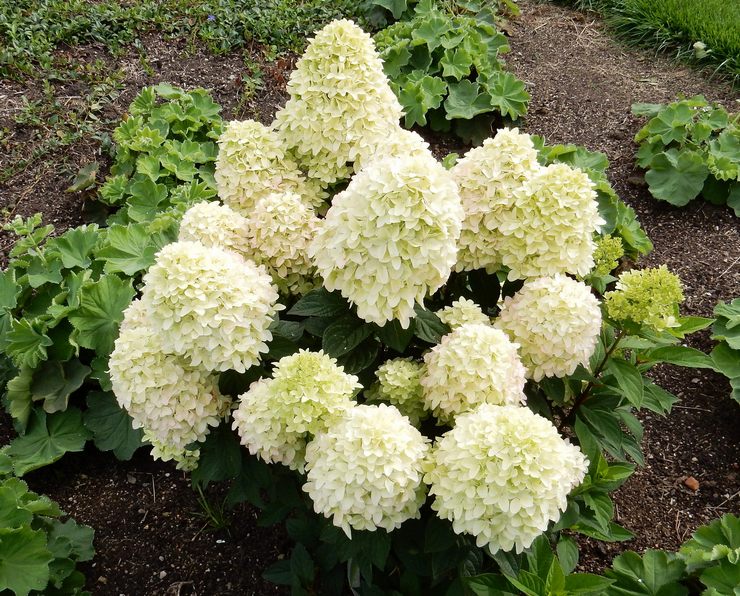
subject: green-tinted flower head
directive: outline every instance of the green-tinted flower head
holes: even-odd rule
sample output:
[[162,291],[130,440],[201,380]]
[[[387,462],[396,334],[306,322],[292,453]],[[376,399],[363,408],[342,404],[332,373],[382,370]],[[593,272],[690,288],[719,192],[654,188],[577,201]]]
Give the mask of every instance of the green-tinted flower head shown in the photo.
[[649,326],[658,331],[677,326],[678,304],[684,300],[680,278],[668,270],[666,266],[631,271],[621,274],[614,291],[605,294],[605,303],[608,315],[616,321],[630,321],[637,324]]
[[424,409],[424,405],[420,380],[424,365],[409,358],[396,358],[387,361],[377,369],[376,374],[378,381],[365,396],[371,401],[385,401],[394,406],[415,425],[429,414]]
[[621,238],[607,235],[597,241],[593,257],[595,264],[592,274],[599,276],[607,275],[613,271],[618,266],[620,258],[624,256],[624,247]]

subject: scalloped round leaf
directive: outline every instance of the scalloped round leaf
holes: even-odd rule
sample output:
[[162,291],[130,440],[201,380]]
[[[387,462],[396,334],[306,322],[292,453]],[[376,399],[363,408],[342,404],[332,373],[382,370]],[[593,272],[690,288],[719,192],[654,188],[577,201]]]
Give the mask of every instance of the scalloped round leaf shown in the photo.
[[699,195],[709,172],[701,155],[694,151],[679,151],[672,149],[654,157],[651,168],[645,175],[645,179],[648,184],[650,192],[655,198],[666,201],[676,206],[684,206]]
[[498,71],[491,74],[487,79],[483,86],[490,96],[490,105],[495,108],[503,115],[515,120],[527,113],[528,103],[530,99],[530,95],[526,90],[524,82],[520,80],[510,72],[502,71]]

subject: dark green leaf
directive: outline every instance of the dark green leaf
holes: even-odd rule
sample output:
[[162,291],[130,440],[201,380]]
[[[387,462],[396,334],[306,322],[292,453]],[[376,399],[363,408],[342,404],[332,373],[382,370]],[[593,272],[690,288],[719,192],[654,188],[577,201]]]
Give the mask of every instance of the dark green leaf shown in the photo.
[[394,319],[376,330],[378,338],[387,346],[400,353],[404,352],[414,335],[415,323],[413,320],[407,329],[403,329],[399,321]]
[[607,589],[615,581],[595,574],[583,573],[568,575],[565,579],[565,589],[568,595],[588,595],[599,596],[605,594]]
[[105,260],[104,271],[108,273],[121,272],[128,276],[132,276],[140,271],[148,269],[155,261],[155,255],[162,246],[166,243],[166,239],[160,234],[151,234],[143,224],[132,224],[125,226],[117,225],[111,226],[108,230],[103,248],[97,252],[97,257]]
[[16,529],[0,528],[0,590],[10,590],[18,596],[26,596],[30,590],[42,590],[46,587],[49,577],[49,565],[53,558],[46,546],[47,542],[47,535],[42,530],[33,530],[28,527],[21,527]]
[[642,405],[644,394],[643,381],[642,376],[635,366],[623,359],[619,358],[611,358],[606,370],[615,376],[621,392],[632,405],[639,409]]
[[571,573],[577,567],[579,556],[578,546],[574,539],[568,536],[561,535],[556,547],[556,549],[560,565],[563,572],[566,576]]
[[292,576],[298,580],[300,585],[306,587],[310,586],[313,581],[315,574],[314,564],[310,555],[303,544],[299,543],[292,550],[290,562],[290,571]]
[[67,452],[81,451],[91,434],[83,425],[81,411],[75,408],[69,408],[65,411],[49,415],[41,410],[34,410],[25,435],[15,438],[10,444],[6,452],[12,458],[16,475],[21,476],[28,472],[52,463],[58,460]]
[[97,225],[92,224],[90,225],[81,226],[69,230],[59,237],[51,239],[47,244],[47,250],[53,250],[59,253],[64,267],[69,269],[74,267],[85,268],[89,267],[91,263],[90,254],[97,243],[99,234]]
[[326,353],[335,358],[346,354],[355,348],[373,333],[373,327],[360,319],[356,315],[349,313],[337,319],[325,329],[322,341],[322,348]]
[[12,268],[0,273],[0,309],[4,308],[11,309],[15,307],[17,303],[17,296],[19,288],[15,280],[15,273]]
[[95,446],[102,451],[112,451],[118,460],[129,460],[137,449],[142,446],[143,434],[142,430],[133,428],[131,418],[125,410],[120,407],[112,393],[94,391],[87,395],[87,409],[84,414],[84,425],[92,432]]
[[344,298],[338,293],[330,292],[323,288],[319,288],[310,292],[301,298],[288,312],[288,315],[327,317],[336,317],[345,313],[349,310],[349,306]]
[[75,329],[74,339],[81,346],[95,350],[100,355],[105,355],[111,352],[118,333],[118,327],[123,318],[123,312],[130,303],[135,293],[131,285],[131,279],[125,282],[116,276],[111,274],[102,276],[98,281],[83,285],[81,296],[80,306],[69,315],[69,320]]
[[193,482],[205,486],[212,482],[218,482],[234,478],[240,473],[242,461],[240,443],[227,422],[210,431],[204,443],[199,445],[200,455],[197,468],[193,471],[191,477]]
[[30,389],[34,400],[44,400],[43,407],[47,414],[66,410],[71,394],[81,387],[91,370],[88,366],[83,365],[77,358],[66,362],[52,361],[46,361],[34,373]]
[[25,367],[35,369],[41,362],[47,358],[47,348],[53,344],[52,340],[34,324],[26,319],[12,320],[11,328],[5,335],[6,346],[5,350],[18,368]]
[[344,368],[345,372],[349,374],[356,374],[366,369],[374,363],[380,350],[380,343],[371,337],[362,343],[350,352],[338,358],[337,363]]
[[450,331],[449,327],[441,321],[436,314],[417,305],[415,306],[414,333],[417,337],[429,343],[436,344],[441,340],[442,336]]

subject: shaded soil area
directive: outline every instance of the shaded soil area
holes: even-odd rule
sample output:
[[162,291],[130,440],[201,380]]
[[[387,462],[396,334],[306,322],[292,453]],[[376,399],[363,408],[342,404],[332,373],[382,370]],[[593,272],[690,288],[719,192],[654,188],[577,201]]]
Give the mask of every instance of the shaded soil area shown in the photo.
[[[686,298],[682,313],[710,317],[715,303],[740,296],[740,220],[727,208],[720,208],[699,200],[680,210],[650,197],[640,171],[634,165],[634,135],[645,122],[629,113],[632,102],[666,103],[684,95],[702,94],[736,112],[740,107],[739,99],[727,84],[709,79],[706,75],[645,52],[626,48],[611,38],[597,18],[550,4],[521,0],[521,17],[510,24],[512,53],[507,56],[507,64],[527,85],[532,96],[525,131],[545,136],[550,143],[576,143],[606,153],[610,161],[609,177],[618,193],[636,212],[656,249],[639,263],[639,267],[665,264],[683,280]],[[682,399],[666,419],[649,413],[641,415],[645,428],[643,444],[647,463],[614,496],[617,521],[636,534],[632,542],[611,545],[583,540],[581,568],[598,572],[624,547],[639,551],[649,548],[676,549],[696,527],[729,511],[740,513],[740,408],[729,397],[730,388],[726,378],[711,372],[662,366],[650,373],[658,383]],[[712,348],[708,331],[691,337],[690,345],[706,351]],[[684,483],[689,476],[698,481],[698,490],[692,490]]]
[[[512,51],[506,62],[528,85],[533,98],[525,130],[545,136],[551,143],[577,143],[606,153],[611,161],[610,177],[620,195],[635,208],[656,249],[640,266],[666,264],[683,278],[687,298],[684,313],[709,316],[716,301],[740,296],[740,222],[729,210],[698,202],[679,210],[651,199],[634,164],[633,136],[643,122],[629,115],[632,102],[666,102],[682,94],[702,93],[734,110],[740,107],[728,86],[658,57],[624,48],[612,40],[595,18],[549,4],[519,0],[523,15],[509,24]],[[234,512],[229,530],[209,531],[188,480],[171,465],[151,462],[145,452],[124,463],[94,451],[66,456],[59,464],[29,475],[31,488],[48,494],[80,522],[95,527],[97,558],[83,567],[93,594],[267,594],[279,592],[260,578],[263,569],[289,551],[289,544],[280,528],[258,528],[254,512],[245,507]],[[281,102],[291,60],[259,64],[261,82],[249,77],[245,56],[252,66],[260,56],[236,53],[213,57],[203,48],[188,52],[184,41],[161,40],[154,35],[143,40],[143,51],[133,50],[116,59],[94,45],[62,51],[58,58],[81,70],[92,64],[113,74],[108,98],[93,114],[100,122],[98,139],[84,139],[33,158],[34,149],[58,133],[50,123],[18,124],[18,116],[47,92],[41,82],[0,82],[0,173],[27,159],[21,171],[0,182],[1,221],[39,211],[61,231],[84,220],[85,193],[65,193],[79,167],[93,160],[101,161],[101,180],[109,162],[104,139],[141,87],[163,81],[186,87],[205,86],[224,108],[224,118],[254,117],[267,122]],[[740,408],[729,399],[729,385],[722,377],[708,372],[662,367],[652,373],[657,381],[683,399],[668,419],[644,414],[646,465],[615,495],[617,520],[637,535],[626,545],[605,545],[584,541],[581,568],[600,571],[621,549],[676,548],[698,525],[729,511],[740,512],[738,453],[740,442]],[[52,93],[65,111],[76,110],[85,122],[90,118],[87,98],[95,89],[82,78],[54,86]],[[712,345],[706,332],[691,342],[705,351]],[[699,482],[698,490],[690,490],[683,481],[690,475]],[[0,252],[7,252],[11,239],[0,233]],[[0,438],[11,436],[6,419],[0,423]]]

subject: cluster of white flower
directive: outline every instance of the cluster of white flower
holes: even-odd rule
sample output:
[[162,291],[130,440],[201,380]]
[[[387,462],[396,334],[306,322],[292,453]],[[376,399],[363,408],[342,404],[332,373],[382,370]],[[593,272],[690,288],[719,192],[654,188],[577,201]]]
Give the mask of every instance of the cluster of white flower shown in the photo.
[[414,314],[414,306],[445,283],[455,263],[462,211],[456,187],[441,164],[430,155],[408,155],[376,159],[353,178],[346,190],[336,195],[309,250],[327,289],[337,290],[357,305],[357,313],[364,320],[381,325],[398,318],[403,328],[408,328]]
[[432,507],[442,518],[451,521],[455,532],[473,534],[478,546],[488,546],[493,553],[515,549],[518,553],[529,546],[566,507],[568,493],[583,480],[587,470],[587,460],[580,450],[562,438],[550,421],[523,407],[482,404],[475,409],[457,417],[455,427],[443,435],[436,444],[426,466],[425,482],[431,485],[430,494],[434,496]]
[[452,168],[452,174],[459,187],[465,213],[457,270],[484,268],[494,271],[503,265],[510,269],[509,279],[521,279],[565,273],[585,275],[593,268],[594,233],[604,222],[599,215],[593,183],[586,174],[565,164],[554,164],[545,168],[538,164],[536,151],[529,136],[515,129],[499,131],[495,138],[472,150]]
[[249,250],[248,220],[227,206],[216,202],[202,201],[187,209],[181,220],[178,239],[182,241],[189,241],[198,242],[207,247],[218,247],[231,250],[247,257]]
[[523,392],[525,381],[525,370],[517,353],[518,346],[510,341],[505,333],[487,324],[470,323],[461,326],[443,337],[440,343],[424,355],[425,371],[421,378],[425,408],[431,411],[440,422],[452,423],[456,416],[482,403],[502,405],[521,404],[527,400]]
[[366,395],[369,401],[384,401],[394,406],[416,426],[429,413],[425,411],[420,380],[424,368],[422,364],[410,358],[395,358],[387,361],[378,367],[376,374],[378,381]]
[[219,196],[224,203],[248,218],[255,204],[260,198],[273,193],[293,192],[298,194],[308,206],[319,206],[323,201],[323,195],[318,185],[307,180],[294,160],[288,155],[280,137],[274,130],[252,120],[229,122],[218,141],[219,151],[216,163],[215,177]]
[[494,138],[485,140],[482,146],[472,149],[452,167],[451,173],[459,188],[465,215],[459,246],[460,250],[456,269],[460,271],[484,268],[495,270],[502,264],[501,252],[505,250],[506,238],[498,229],[512,218],[511,211],[520,195],[526,194],[526,182],[540,167],[537,160],[537,153],[529,135],[521,133],[516,129],[501,129]]
[[267,272],[234,252],[215,247],[207,247],[197,242],[179,241],[164,247],[158,254],[155,263],[144,277],[143,301],[149,310],[151,322],[165,350],[170,353],[185,356],[191,365],[214,371],[234,370],[242,372],[258,362],[261,353],[267,352],[266,342],[272,339],[269,327],[280,305],[276,304],[278,295]]
[[383,70],[383,65],[370,36],[349,20],[336,20],[317,32],[290,77],[287,87],[290,98],[284,107],[276,114],[275,125],[288,146],[310,178],[319,180],[327,185],[347,178],[362,165],[365,160],[376,153],[378,146],[383,146],[390,135],[396,130],[403,110],[391,89]]
[[394,406],[380,405],[357,405],[324,433],[319,434],[308,446],[306,452],[307,481],[303,487],[313,501],[315,511],[331,518],[334,525],[340,527],[351,537],[351,529],[372,530],[383,528],[390,531],[398,527],[405,521],[419,516],[419,509],[425,499],[426,487],[422,481],[423,463],[429,452],[429,442]]
[[257,263],[265,266],[272,276],[273,282],[281,292],[297,295],[303,294],[321,284],[315,278],[315,268],[308,256],[308,245],[315,235],[320,221],[311,208],[305,204],[298,194],[290,192],[284,193],[267,195],[257,200],[248,221],[247,230],[250,255]]
[[437,314],[441,321],[447,325],[453,330],[465,324],[472,323],[490,324],[490,318],[482,312],[481,308],[473,301],[463,297],[437,312]]
[[305,445],[309,438],[322,432],[353,406],[352,396],[361,386],[354,375],[347,374],[336,364],[336,360],[321,352],[303,351],[283,358],[274,366],[272,379],[262,379],[252,384],[247,392],[240,396],[239,406],[234,413],[234,427],[238,432],[243,443],[249,450],[269,463],[281,463],[294,469],[303,470]]
[[198,452],[187,451],[186,447],[195,442],[203,441],[212,426],[217,426],[229,409],[230,401],[218,392],[218,376],[204,370],[190,366],[184,358],[168,353],[164,350],[146,312],[146,305],[137,299],[128,307],[109,363],[111,381],[118,403],[131,415],[133,428],[144,428],[144,439],[153,445],[152,457],[166,461],[174,458],[180,468],[191,469],[197,462]]
[[601,327],[601,311],[598,302],[587,285],[563,275],[530,280],[512,297],[505,298],[500,315],[494,325],[506,332],[513,341],[519,344],[522,361],[527,369],[527,376],[537,381],[546,376],[561,377],[572,374],[579,364],[586,365],[596,346]]

